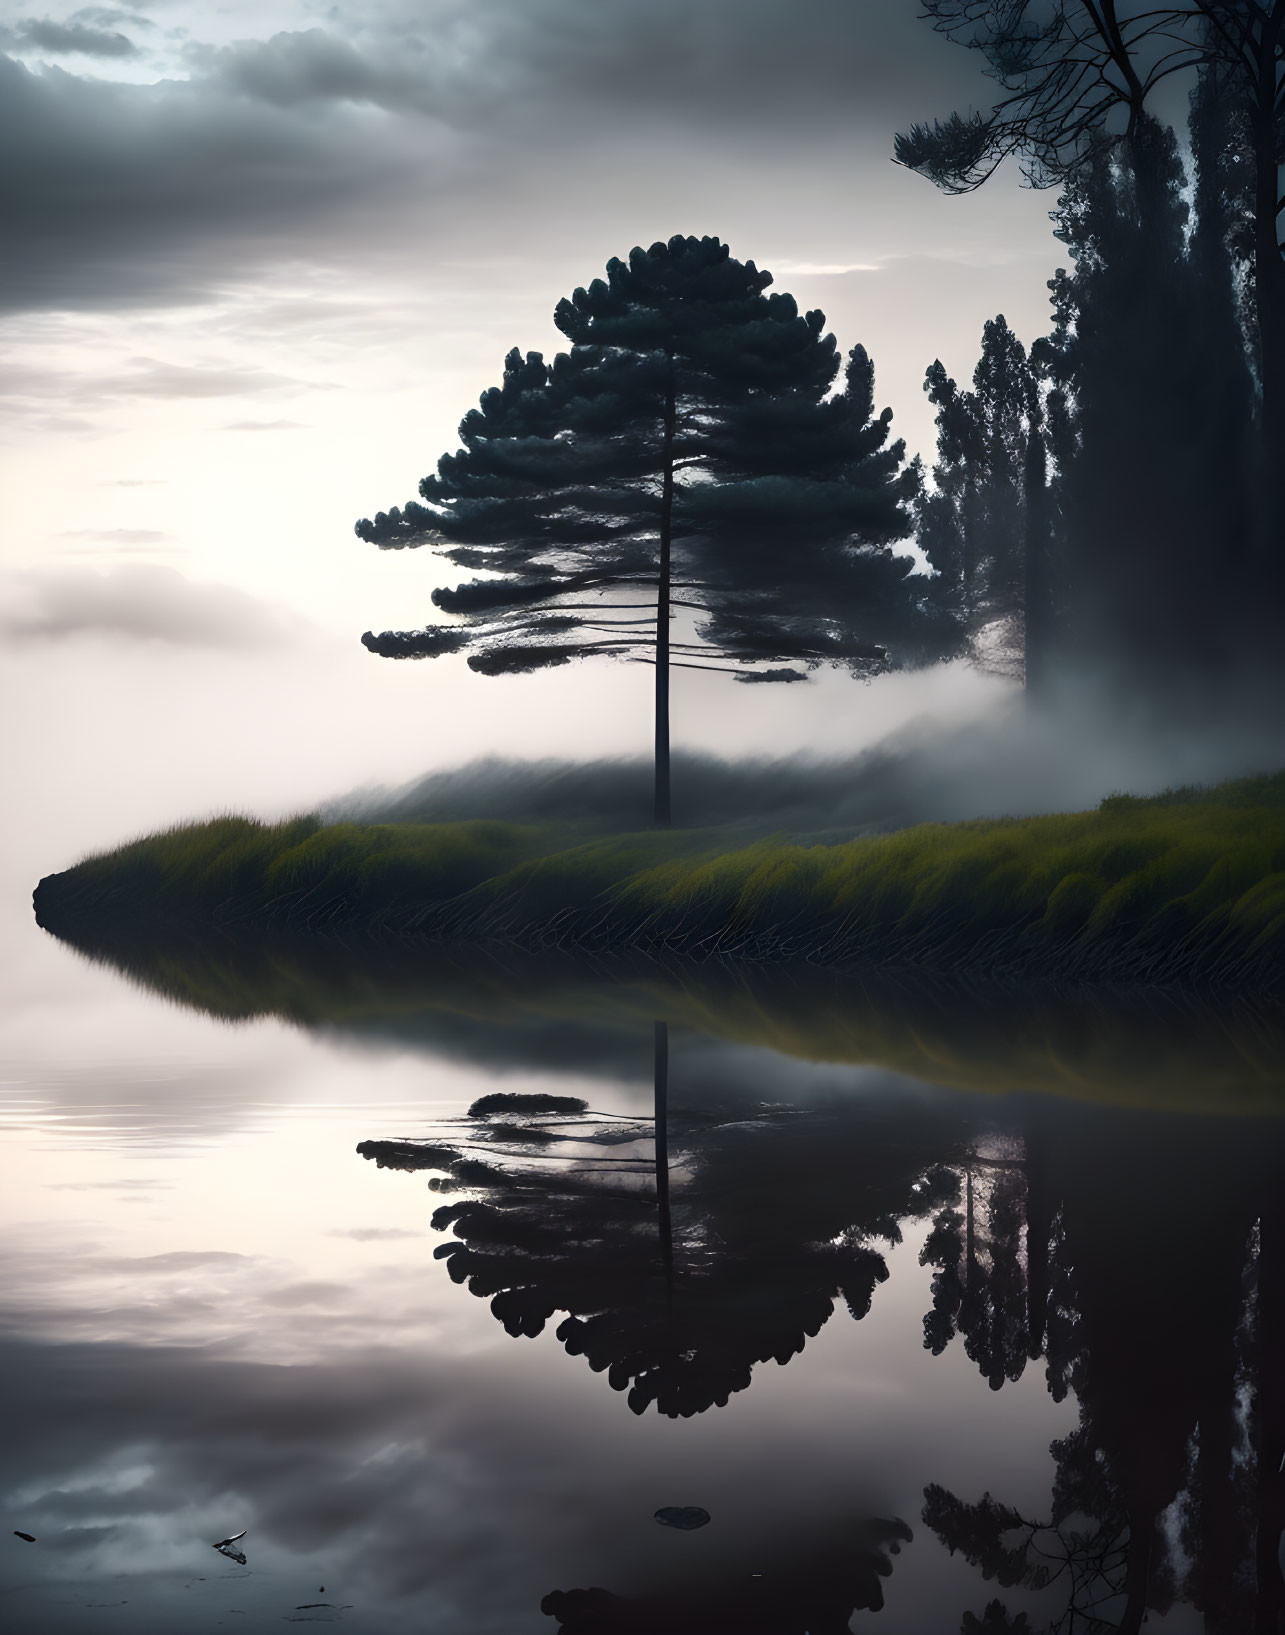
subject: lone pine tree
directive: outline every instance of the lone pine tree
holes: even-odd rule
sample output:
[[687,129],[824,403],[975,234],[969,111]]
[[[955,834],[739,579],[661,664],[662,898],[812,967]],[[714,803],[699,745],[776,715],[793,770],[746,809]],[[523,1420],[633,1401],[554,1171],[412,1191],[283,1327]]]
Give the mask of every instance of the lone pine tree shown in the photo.
[[[925,605],[910,560],[887,547],[910,531],[904,503],[914,489],[901,442],[889,443],[890,410],[873,415],[873,366],[860,346],[848,354],[841,391],[832,390],[843,361],[819,311],[801,314],[789,294],[765,294],[772,275],[735,259],[716,238],[676,237],[608,263],[606,275],[559,304],[554,319],[572,346],[552,359],[513,350],[502,379],[460,423],[461,451],[445,455],[420,485],[421,500],[356,524],[357,535],[384,548],[431,545],[452,564],[487,576],[433,591],[433,603],[460,623],[362,637],[368,649],[388,657],[430,657],[467,651],[469,667],[484,674],[528,672],[596,654],[628,658],[655,665],[655,821],[669,822],[669,674],[671,665],[730,669],[745,682],[797,680],[823,663],[868,676],[897,663],[935,657],[950,645],[954,625]],[[680,636],[669,631],[676,616],[687,619]]]

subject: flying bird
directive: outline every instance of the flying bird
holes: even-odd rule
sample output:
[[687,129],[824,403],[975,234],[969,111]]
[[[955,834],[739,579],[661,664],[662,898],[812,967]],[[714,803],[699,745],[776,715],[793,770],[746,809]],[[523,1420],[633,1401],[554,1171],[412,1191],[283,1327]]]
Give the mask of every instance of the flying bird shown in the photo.
[[218,1542],[211,1546],[238,1564],[246,1565],[246,1555],[236,1547],[239,1541],[246,1537],[248,1529],[236,1535]]

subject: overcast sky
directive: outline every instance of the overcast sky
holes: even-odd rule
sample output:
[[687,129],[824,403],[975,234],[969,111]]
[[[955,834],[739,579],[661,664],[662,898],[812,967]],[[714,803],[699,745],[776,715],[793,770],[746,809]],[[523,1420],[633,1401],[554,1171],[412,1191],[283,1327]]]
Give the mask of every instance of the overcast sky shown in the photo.
[[[100,825],[203,805],[314,795],[368,777],[405,775],[477,750],[644,749],[647,671],[606,665],[505,682],[472,676],[459,660],[399,666],[364,653],[360,632],[423,623],[439,571],[428,552],[382,554],[352,538],[353,519],[411,496],[511,347],[555,349],[554,304],[632,246],[679,232],[716,233],[810,306],[822,306],[843,347],[862,341],[876,360],[878,396],[913,449],[932,449],[922,371],[938,355],[955,374],[972,371],[982,320],[1002,310],[1028,342],[1045,327],[1047,279],[1062,258],[1047,217],[1054,200],[1002,175],[972,199],[948,199],[889,161],[894,131],[913,120],[988,100],[976,63],[920,22],[918,0],[264,0],[198,7],[187,0],[42,11],[0,2],[0,330],[5,418],[0,627],[24,702],[20,752],[52,801],[83,765],[107,781]],[[718,678],[691,678],[675,698],[678,736],[732,749],[871,737],[887,699],[880,689],[822,685],[770,703]],[[150,805],[107,798],[143,778],[160,791]]]

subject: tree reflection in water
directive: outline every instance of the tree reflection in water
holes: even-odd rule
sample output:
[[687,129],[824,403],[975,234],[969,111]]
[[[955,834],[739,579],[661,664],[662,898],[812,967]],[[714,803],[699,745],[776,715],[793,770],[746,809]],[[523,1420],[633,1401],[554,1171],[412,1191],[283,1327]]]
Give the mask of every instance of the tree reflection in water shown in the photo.
[[705,1635],[844,1635],[857,1610],[878,1611],[884,1604],[882,1581],[892,1572],[892,1558],[912,1533],[902,1520],[871,1520],[834,1532],[833,1538],[817,1542],[811,1550],[765,1567],[762,1573],[725,1582],[713,1577],[683,1591],[631,1597],[618,1596],[600,1588],[553,1591],[541,1603],[541,1611],[557,1619],[559,1635]]
[[453,1279],[490,1301],[492,1312],[514,1336],[536,1336],[561,1311],[557,1337],[571,1354],[583,1355],[640,1414],[652,1405],[670,1418],[700,1413],[748,1387],[755,1362],[786,1362],[817,1334],[841,1298],[854,1318],[864,1317],[888,1266],[875,1244],[900,1242],[900,1220],[925,1217],[953,1198],[957,1180],[936,1155],[951,1147],[940,1122],[885,1102],[826,1115],[769,1107],[736,1116],[678,1110],[668,1106],[668,1034],[663,1022],[655,1028],[655,1104],[652,1122],[588,1114],[497,1121],[495,1113],[470,1120],[433,1143],[368,1142],[358,1150],[384,1167],[436,1169],[435,1191],[466,1189],[469,1195],[434,1212],[434,1228],[453,1227],[456,1239],[437,1248]]
[[988,1494],[969,1503],[937,1486],[927,1488],[924,1519],[939,1538],[1004,1587],[1062,1584],[1066,1608],[1050,1629],[1139,1631],[1146,1616],[1183,1600],[1201,1612],[1208,1635],[1278,1635],[1282,1628],[1281,1531],[1282,1397],[1285,1385],[1285,1168],[1280,1127],[1246,1121],[1172,1120],[1082,1112],[1071,1118],[1051,1104],[1024,1116],[1021,1161],[997,1166],[968,1162],[958,1174],[965,1207],[940,1211],[921,1257],[935,1267],[932,1310],[925,1320],[925,1345],[938,1353],[957,1335],[993,1388],[1020,1376],[1028,1359],[1043,1358],[1054,1398],[1074,1392],[1081,1413],[1078,1429],[1052,1446],[1057,1471],[1048,1515],[1029,1519]]
[[[1051,1623],[997,1601],[962,1616],[966,1635],[1045,1629],[1065,1635],[1139,1631],[1145,1618],[1183,1601],[1200,1612],[1207,1635],[1285,1635],[1280,1553],[1285,1436],[1285,1135],[1275,1121],[1150,1115],[1035,1100],[1009,1103],[981,1127],[970,1104],[865,1098],[817,1112],[767,1106],[730,1116],[667,1105],[667,1031],[657,1026],[655,1123],[583,1113],[465,1120],[438,1143],[366,1143],[361,1150],[384,1165],[438,1170],[433,1188],[466,1192],[433,1216],[457,1235],[436,1252],[514,1335],[536,1335],[561,1312],[557,1338],[625,1392],[635,1413],[698,1414],[748,1386],[755,1362],[797,1354],[842,1299],[859,1319],[888,1271],[880,1246],[896,1242],[907,1219],[931,1222],[920,1260],[934,1270],[924,1344],[936,1355],[957,1341],[995,1391],[1041,1359],[1055,1400],[1075,1394],[1080,1425],[1052,1448],[1057,1473],[1046,1514],[1026,1516],[997,1497],[926,1488],[924,1522],[1001,1590],[1053,1592]],[[842,1629],[860,1599],[795,1615],[788,1588],[753,1612],[725,1587],[686,1608],[578,1590],[546,1601],[566,1631]]]

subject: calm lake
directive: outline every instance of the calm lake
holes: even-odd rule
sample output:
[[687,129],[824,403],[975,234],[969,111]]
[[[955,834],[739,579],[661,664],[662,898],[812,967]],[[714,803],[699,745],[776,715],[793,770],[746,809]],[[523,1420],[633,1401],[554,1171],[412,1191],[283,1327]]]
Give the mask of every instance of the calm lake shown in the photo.
[[[373,947],[144,949],[126,971],[91,961],[25,922],[13,926],[20,980],[2,1022],[3,1627],[26,1632],[259,1630],[294,1622],[424,1635],[725,1631],[739,1635],[1137,1629],[1234,1632],[1280,1628],[1280,1467],[1285,1448],[1285,1144],[1279,1025],[1246,1008],[1213,1019],[1173,1001],[1111,1006],[888,992],[803,972],[776,986],[720,976],[568,971],[495,959],[480,970]],[[471,1105],[493,1095],[578,1097],[587,1113],[517,1103],[469,1119]],[[659,1171],[655,1146],[658,1079],[664,1094]]]

